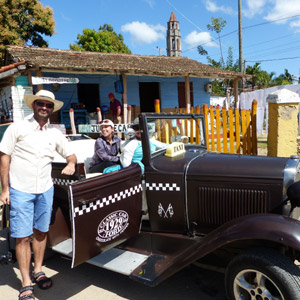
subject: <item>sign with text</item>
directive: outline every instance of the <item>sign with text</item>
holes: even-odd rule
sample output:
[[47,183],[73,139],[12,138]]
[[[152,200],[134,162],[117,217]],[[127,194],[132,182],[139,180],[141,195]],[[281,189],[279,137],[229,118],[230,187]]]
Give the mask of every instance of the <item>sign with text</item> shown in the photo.
[[[81,133],[100,133],[101,129],[100,126],[100,124],[79,124],[78,127],[78,132]],[[118,133],[122,133],[126,131],[126,130],[129,126],[129,124],[114,124],[114,131]]]
[[75,84],[79,83],[79,79],[77,78],[70,78],[60,77],[56,78],[50,77],[37,77],[33,76],[32,79],[32,83],[33,85],[48,84],[55,84],[53,83],[62,84]]

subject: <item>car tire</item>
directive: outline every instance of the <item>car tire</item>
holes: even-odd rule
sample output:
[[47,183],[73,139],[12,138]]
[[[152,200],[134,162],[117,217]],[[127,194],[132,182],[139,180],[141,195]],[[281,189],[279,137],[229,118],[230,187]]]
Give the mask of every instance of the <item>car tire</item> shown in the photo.
[[269,300],[273,299],[284,300],[295,300],[299,299],[300,291],[300,269],[287,257],[275,250],[262,248],[256,248],[240,254],[233,259],[229,264],[225,273],[225,288],[228,299],[233,300],[245,300],[256,299]]

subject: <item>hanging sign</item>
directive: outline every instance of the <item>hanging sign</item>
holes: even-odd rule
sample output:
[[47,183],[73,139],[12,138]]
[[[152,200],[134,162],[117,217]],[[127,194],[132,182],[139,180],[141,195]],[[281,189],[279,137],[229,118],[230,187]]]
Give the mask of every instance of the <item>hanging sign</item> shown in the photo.
[[32,83],[33,85],[48,84],[55,84],[53,83],[61,84],[75,84],[79,83],[79,79],[77,78],[72,78],[60,77],[56,78],[50,77],[37,77],[33,76],[32,79]]
[[[78,124],[78,132],[81,133],[100,133],[101,131],[100,124]],[[126,130],[129,126],[129,124],[114,124],[114,132],[118,133],[122,133],[126,131]]]

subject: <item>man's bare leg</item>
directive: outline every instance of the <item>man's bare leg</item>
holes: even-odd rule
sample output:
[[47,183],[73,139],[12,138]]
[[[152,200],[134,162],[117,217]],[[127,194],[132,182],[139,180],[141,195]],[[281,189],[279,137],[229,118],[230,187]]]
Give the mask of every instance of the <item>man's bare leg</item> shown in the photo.
[[[22,279],[22,287],[29,286],[33,285],[32,284],[30,274],[31,251],[30,246],[30,237],[27,237],[23,238],[16,238],[16,256],[18,263]],[[22,295],[31,294],[31,293],[32,292],[29,291],[22,293]]]
[[[47,233],[34,229],[33,242],[32,247],[33,245],[34,261],[34,274],[36,274],[42,271],[42,267],[44,256],[46,246],[47,238]],[[51,282],[43,284],[43,287],[47,288],[46,287],[51,285]],[[41,279],[45,276],[40,276],[42,277]],[[40,280],[40,278],[37,279]]]

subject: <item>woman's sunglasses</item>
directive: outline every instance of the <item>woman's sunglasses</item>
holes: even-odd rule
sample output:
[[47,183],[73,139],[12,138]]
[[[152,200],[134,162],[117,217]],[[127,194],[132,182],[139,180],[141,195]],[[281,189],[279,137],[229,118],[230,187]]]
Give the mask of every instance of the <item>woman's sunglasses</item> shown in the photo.
[[40,107],[45,107],[49,109],[50,109],[54,107],[54,103],[47,103],[40,101],[35,101],[35,104]]
[[109,124],[110,122],[110,120],[103,120],[99,122],[100,126],[102,124]]

